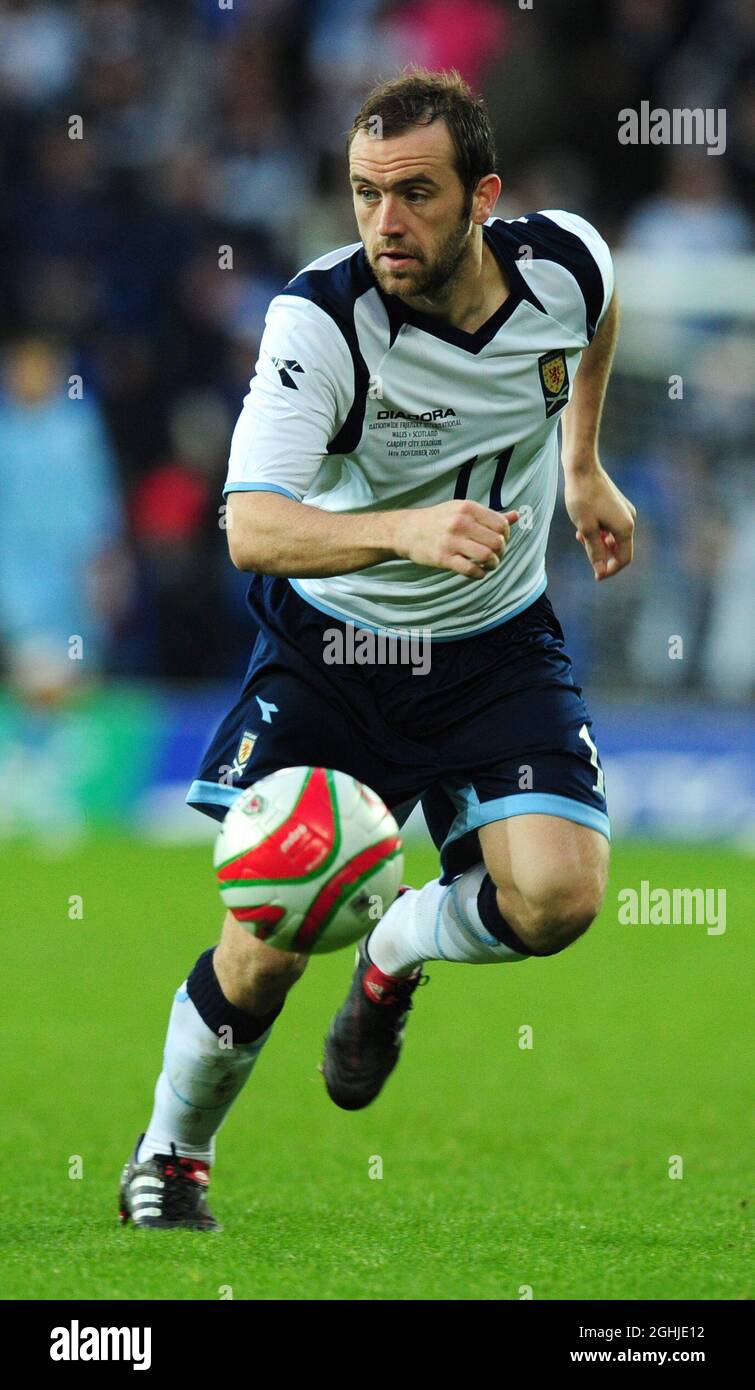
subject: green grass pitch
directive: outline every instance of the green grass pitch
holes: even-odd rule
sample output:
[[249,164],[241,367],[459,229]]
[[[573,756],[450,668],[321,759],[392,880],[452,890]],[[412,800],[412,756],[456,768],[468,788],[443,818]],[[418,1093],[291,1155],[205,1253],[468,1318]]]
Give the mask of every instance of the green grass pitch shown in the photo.
[[[314,960],[293,994],[251,1081],[220,1135],[211,1199],[223,1234],[139,1232],[116,1225],[116,1189],[121,1164],[148,1116],[172,992],[216,933],[219,914],[207,846],[168,849],[115,839],[98,840],[56,859],[20,846],[4,849],[4,1175],[0,1190],[0,1297],[11,1298],[460,1300],[575,1299],[742,1299],[753,1296],[748,1249],[748,967],[750,861],[727,850],[620,845],[614,851],[611,886],[602,916],[580,943],[553,959],[494,968],[430,963],[430,984],[417,995],[401,1063],[378,1102],[360,1114],[341,1113],[328,1101],[318,1069],[322,1036],[351,979],[352,951]],[[728,896],[727,930],[711,937],[703,926],[619,926],[616,892],[645,878],[654,886],[725,886]],[[419,885],[438,871],[430,848],[408,853],[407,880]],[[69,897],[83,897],[83,920],[69,919]],[[533,1028],[533,1048],[519,1047],[522,1025]],[[684,1163],[681,1179],[668,1176],[675,1155]],[[68,1175],[78,1156],[84,1176]]]

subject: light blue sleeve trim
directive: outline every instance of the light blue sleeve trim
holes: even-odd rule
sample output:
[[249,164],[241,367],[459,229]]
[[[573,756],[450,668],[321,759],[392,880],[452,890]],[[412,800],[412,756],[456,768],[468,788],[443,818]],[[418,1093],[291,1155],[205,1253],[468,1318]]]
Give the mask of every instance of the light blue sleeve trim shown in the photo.
[[259,483],[252,483],[238,482],[240,483],[227,482],[223,490],[223,497],[233,492],[265,491],[277,493],[291,498],[292,500],[301,501],[301,499],[289,490],[281,486],[263,482]]
[[195,780],[191,785],[185,799],[188,804],[204,803],[231,806],[240,795],[243,788],[236,788],[209,781]]
[[[357,629],[380,633],[394,633],[399,636],[403,633],[422,632],[426,630],[427,624],[400,628],[384,626],[379,627],[346,614],[315,599],[306,591],[296,579],[289,578],[288,582],[305,602],[326,615],[354,625]],[[536,601],[546,589],[548,577],[544,575],[536,589],[520,604],[500,618],[481,627],[472,629],[450,636],[435,636],[431,631],[430,638],[432,642],[453,642],[479,635],[504,624],[524,611]]]
[[605,836],[610,842],[611,834],[609,817],[606,813],[573,798],[552,794],[523,792],[475,804],[467,804],[456,818],[443,845],[443,849],[469,832],[496,821],[533,813],[546,814],[589,826]]

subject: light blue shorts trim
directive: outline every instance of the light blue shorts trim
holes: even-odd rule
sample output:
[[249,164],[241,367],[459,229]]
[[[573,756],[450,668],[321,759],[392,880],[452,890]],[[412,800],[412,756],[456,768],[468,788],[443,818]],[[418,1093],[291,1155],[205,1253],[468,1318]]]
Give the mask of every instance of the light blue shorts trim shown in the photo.
[[443,849],[469,832],[496,821],[533,813],[550,815],[588,826],[611,840],[610,820],[607,814],[576,799],[549,793],[524,792],[479,803],[473,793],[465,808],[457,816],[443,844]]
[[204,780],[194,780],[184,800],[189,804],[205,803],[230,807],[235,801],[244,789],[231,787],[226,785]]

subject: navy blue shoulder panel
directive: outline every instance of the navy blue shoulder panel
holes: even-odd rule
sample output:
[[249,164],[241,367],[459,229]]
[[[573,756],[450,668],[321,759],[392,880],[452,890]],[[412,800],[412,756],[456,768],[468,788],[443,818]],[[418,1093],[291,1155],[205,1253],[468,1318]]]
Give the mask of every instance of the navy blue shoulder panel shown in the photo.
[[329,268],[302,271],[287,284],[281,293],[310,300],[330,316],[339,328],[350,351],[354,368],[354,397],[347,416],[338,432],[327,445],[328,454],[348,454],[357,447],[362,433],[369,382],[369,372],[360,351],[354,321],[354,309],[356,301],[375,284],[362,246]]
[[602,277],[596,261],[587,247],[577,235],[563,228],[556,222],[540,213],[526,214],[526,220],[505,224],[514,234],[519,245],[532,247],[532,259],[548,259],[564,267],[574,276],[580,288],[585,305],[587,334],[589,342],[593,338],[603,306],[605,291]]

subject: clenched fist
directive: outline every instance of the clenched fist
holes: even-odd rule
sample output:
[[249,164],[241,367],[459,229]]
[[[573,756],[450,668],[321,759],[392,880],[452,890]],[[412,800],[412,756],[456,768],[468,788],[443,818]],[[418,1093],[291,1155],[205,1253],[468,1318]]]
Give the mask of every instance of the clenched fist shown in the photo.
[[469,499],[451,501],[430,507],[403,511],[397,514],[396,553],[420,565],[452,571],[471,578],[481,578],[500,563],[508,543],[511,525],[519,519],[517,511],[497,512]]

